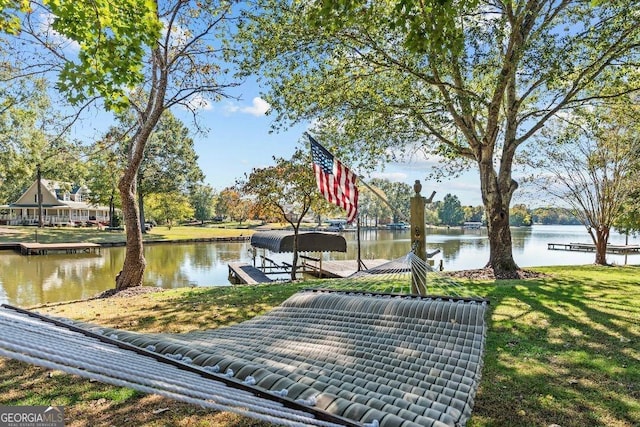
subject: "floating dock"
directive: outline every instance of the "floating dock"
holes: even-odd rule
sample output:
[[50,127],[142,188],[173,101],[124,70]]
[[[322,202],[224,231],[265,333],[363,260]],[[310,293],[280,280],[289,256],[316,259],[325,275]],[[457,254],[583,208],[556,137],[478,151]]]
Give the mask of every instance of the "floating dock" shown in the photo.
[[99,254],[101,246],[100,244],[92,243],[57,243],[53,244],[31,243],[19,243],[20,251],[22,255],[45,255],[51,252],[63,252],[69,254],[73,254],[81,252],[84,253],[94,253]]
[[[559,250],[579,252],[596,253],[596,248],[595,244],[589,243],[569,243],[565,244],[557,243],[548,243],[548,250]],[[640,245],[622,245],[608,244],[606,252],[610,254],[628,255],[631,254],[640,254]]]
[[[357,260],[324,261],[320,262],[317,259],[301,255],[300,257],[305,259],[304,263],[298,267],[298,272],[312,275],[312,276],[324,278],[342,278],[350,276],[358,271]],[[272,271],[268,273],[259,268],[243,262],[232,262],[227,264],[229,272],[228,279],[233,284],[253,284],[268,283],[275,282],[267,274],[284,273],[281,271],[276,272]],[[389,262],[387,259],[370,259],[362,261],[365,269],[375,269],[380,266]]]
[[[303,265],[303,271],[316,277],[335,278],[344,278],[352,275],[358,271],[358,264],[357,260],[344,260],[332,261],[324,260],[320,262],[309,258],[312,257],[300,257],[306,260]],[[362,261],[364,265],[363,269],[372,269],[389,262],[387,259],[368,259]]]
[[229,281],[233,284],[256,284],[273,282],[273,280],[265,273],[259,269],[249,264],[241,262],[232,262],[228,264],[229,276],[228,274]]

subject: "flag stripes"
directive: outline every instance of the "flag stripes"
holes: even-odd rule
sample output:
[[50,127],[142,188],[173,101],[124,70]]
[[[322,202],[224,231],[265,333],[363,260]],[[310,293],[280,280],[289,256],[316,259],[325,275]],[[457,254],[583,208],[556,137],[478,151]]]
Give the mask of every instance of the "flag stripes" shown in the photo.
[[319,191],[329,202],[338,206],[346,210],[348,222],[352,222],[355,218],[357,213],[358,189],[356,185],[357,180],[357,176],[338,160],[327,150],[308,134],[307,135],[310,141],[313,166]]

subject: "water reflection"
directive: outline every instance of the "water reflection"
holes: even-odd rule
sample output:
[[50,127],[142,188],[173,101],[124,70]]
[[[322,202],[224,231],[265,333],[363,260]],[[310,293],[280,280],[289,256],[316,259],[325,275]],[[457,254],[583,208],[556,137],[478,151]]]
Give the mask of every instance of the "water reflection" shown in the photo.
[[[26,307],[44,303],[88,298],[115,285],[115,276],[121,269],[125,254],[124,248],[103,248],[101,255],[77,254],[55,254],[44,256],[23,256],[11,251],[0,251],[0,302]],[[146,285],[168,288],[191,286],[210,286],[227,285],[227,263],[231,261],[252,262],[249,242],[221,242],[213,243],[147,245],[144,250],[148,265],[143,279]],[[531,228],[512,228],[514,256],[519,266],[589,264],[595,259],[593,254],[547,250],[547,243],[589,242],[589,238],[582,226],[535,226]],[[446,270],[482,268],[489,258],[489,247],[485,229],[476,230],[448,229],[427,229],[427,251],[441,250],[434,260],[438,266],[441,259]],[[410,231],[365,230],[361,235],[361,253],[363,260],[376,258],[393,259],[405,256],[410,248]],[[352,232],[343,234],[347,240],[347,254],[324,254],[323,259],[357,259],[356,235]],[[291,254],[266,254],[277,261],[291,262]],[[607,255],[608,262],[624,264],[624,256]],[[612,234],[611,243],[624,243],[624,236]],[[630,263],[640,263],[640,255],[629,256]],[[639,239],[630,239],[630,244],[639,244]]]

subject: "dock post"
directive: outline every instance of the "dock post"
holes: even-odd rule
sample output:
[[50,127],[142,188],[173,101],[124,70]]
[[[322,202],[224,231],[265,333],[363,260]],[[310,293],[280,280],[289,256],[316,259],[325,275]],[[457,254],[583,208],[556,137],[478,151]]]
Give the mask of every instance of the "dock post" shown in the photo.
[[[426,246],[425,223],[425,200],[420,194],[422,186],[419,180],[415,180],[414,187],[415,194],[411,197],[410,204],[411,220],[410,218],[412,250],[418,258],[422,259],[426,264]],[[426,278],[419,277],[422,273],[418,270],[414,268],[412,262],[411,289],[412,294],[426,294],[426,290],[425,286]]]

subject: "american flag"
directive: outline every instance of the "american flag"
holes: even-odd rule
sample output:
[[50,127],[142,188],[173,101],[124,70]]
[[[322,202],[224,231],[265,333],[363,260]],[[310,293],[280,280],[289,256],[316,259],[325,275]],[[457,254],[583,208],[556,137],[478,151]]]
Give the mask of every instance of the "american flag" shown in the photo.
[[307,135],[310,141],[313,166],[319,190],[328,201],[346,210],[347,214],[347,221],[352,222],[355,218],[357,214],[358,189],[356,185],[357,176],[352,172],[338,160],[327,150],[308,134]]

